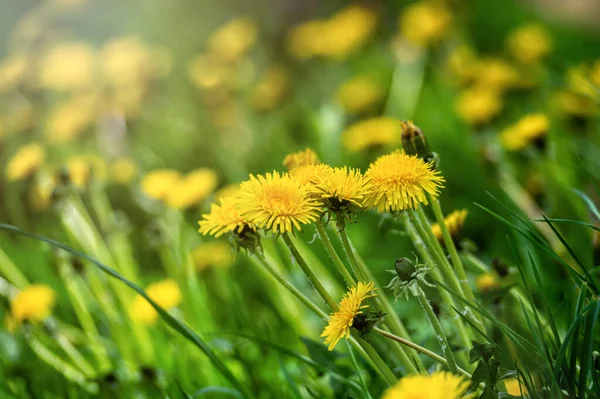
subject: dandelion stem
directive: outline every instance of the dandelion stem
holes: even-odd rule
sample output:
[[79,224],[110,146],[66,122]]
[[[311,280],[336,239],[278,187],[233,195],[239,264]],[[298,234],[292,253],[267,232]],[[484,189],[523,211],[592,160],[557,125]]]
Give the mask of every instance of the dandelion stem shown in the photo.
[[376,369],[379,373],[379,374],[390,386],[397,382],[397,378],[387,364],[383,360],[375,350],[371,344],[360,338],[357,334],[353,332],[352,336],[356,339],[369,357],[377,367]]
[[336,311],[338,308],[337,304],[332,298],[317,277],[310,268],[304,259],[287,233],[282,235],[283,239],[291,253],[293,257],[296,261],[306,276],[314,287],[318,292],[323,299],[329,306],[332,310]]
[[456,373],[457,369],[456,361],[449,344],[445,333],[426,296],[422,289],[419,286],[417,297],[429,320],[434,330],[442,350],[445,354],[448,368],[451,372]]
[[317,232],[319,237],[326,249],[336,268],[341,275],[344,279],[348,287],[356,285],[356,282],[344,264],[334,248],[330,239],[320,220],[316,225]]
[[[411,348],[448,367],[448,361],[443,357],[413,342],[397,336],[381,329],[376,327],[373,331],[389,339],[393,340]],[[471,379],[471,374],[459,367],[457,367],[457,371],[467,377]]]

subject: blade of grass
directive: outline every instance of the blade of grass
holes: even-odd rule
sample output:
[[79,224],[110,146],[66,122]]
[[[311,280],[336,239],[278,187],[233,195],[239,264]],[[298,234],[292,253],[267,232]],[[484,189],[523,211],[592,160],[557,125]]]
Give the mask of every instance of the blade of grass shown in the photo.
[[366,399],[373,399],[369,391],[365,380],[361,372],[361,370],[359,366],[353,351],[353,349],[349,342],[346,342],[351,359],[354,366],[356,370],[362,388],[363,394],[364,394]]
[[302,396],[292,378],[280,357],[279,359],[280,367],[280,368],[293,395],[296,399],[302,399]]
[[585,328],[583,340],[581,347],[580,360],[579,389],[580,397],[586,397],[588,376],[591,372],[592,364],[592,354],[594,343],[593,334],[600,312],[600,299],[595,299],[590,302],[590,307],[585,324]]

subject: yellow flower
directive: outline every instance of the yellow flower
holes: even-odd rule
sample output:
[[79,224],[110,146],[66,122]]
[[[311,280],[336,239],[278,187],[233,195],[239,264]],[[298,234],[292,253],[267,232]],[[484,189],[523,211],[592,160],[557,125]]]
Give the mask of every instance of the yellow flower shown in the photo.
[[237,18],[228,22],[213,33],[208,40],[208,51],[227,62],[231,62],[239,59],[250,49],[257,39],[258,33],[258,28],[255,22],[249,18]]
[[104,159],[95,155],[80,155],[78,156],[74,156],[68,159],[66,164],[71,183],[77,187],[82,188],[86,186],[93,172],[95,178],[99,180],[105,180],[107,173]]
[[438,41],[444,37],[450,26],[453,17],[451,11],[442,2],[424,1],[420,1],[407,7],[403,12],[400,18],[400,32],[407,40],[416,45],[425,47]]
[[232,198],[236,197],[239,192],[239,184],[229,184],[227,185],[222,187],[215,191],[214,195],[214,199],[219,200],[225,197],[232,197]]
[[98,96],[91,94],[79,94],[54,108],[48,118],[45,125],[45,134],[49,141],[57,143],[67,142],[77,137],[90,127],[96,118],[99,102]]
[[351,288],[347,291],[339,304],[339,309],[330,315],[328,324],[320,336],[325,338],[324,344],[328,345],[328,350],[332,351],[340,340],[343,338],[349,339],[350,335],[350,330],[357,315],[362,313],[362,309],[369,307],[361,303],[366,299],[377,296],[371,292],[375,289],[373,282],[366,283],[358,282],[357,286]]
[[266,111],[275,108],[280,102],[286,93],[289,85],[289,74],[287,70],[280,66],[276,66],[268,69],[260,79],[254,88],[251,97],[251,104],[253,108],[258,111]]
[[185,209],[202,201],[210,195],[217,185],[218,179],[216,172],[207,168],[200,168],[189,173],[171,186],[165,198],[165,202],[170,206],[177,209]]
[[240,187],[240,192],[237,199],[241,214],[258,227],[273,231],[275,234],[291,232],[295,230],[301,230],[301,224],[308,224],[318,219],[322,204],[310,196],[309,188],[286,174],[282,175],[276,172],[256,176],[250,175],[250,180],[242,183]]
[[448,68],[452,75],[458,79],[459,83],[463,84],[473,79],[477,72],[477,57],[474,51],[470,46],[462,45],[454,49],[450,54],[447,61]]
[[494,273],[486,273],[477,277],[476,281],[476,285],[477,289],[481,292],[487,292],[496,288],[499,286],[498,279]]
[[110,176],[112,181],[118,184],[126,185],[130,183],[137,175],[137,166],[134,160],[130,158],[125,157],[117,159],[110,164]]
[[43,148],[40,144],[33,142],[19,148],[13,156],[8,162],[6,169],[6,176],[8,181],[22,180],[28,177],[41,166],[45,159],[45,152]]
[[202,215],[203,220],[199,221],[199,232],[204,235],[213,235],[217,238],[224,234],[232,232],[239,233],[246,229],[255,230],[255,225],[246,218],[241,215],[237,205],[237,199],[234,197],[222,197],[219,204],[215,203],[211,204],[211,210],[209,214]]
[[342,139],[344,147],[351,152],[356,152],[375,147],[394,147],[400,145],[402,128],[396,119],[385,117],[377,117],[358,122],[348,127],[342,134]]
[[332,173],[333,169],[328,165],[321,163],[317,164],[302,165],[293,169],[289,173],[292,178],[306,187],[309,191],[311,196],[320,197],[317,187]]
[[[460,232],[463,226],[468,213],[467,209],[461,209],[453,212],[449,215],[444,218],[445,223],[448,230],[452,238],[456,238]],[[434,234],[439,241],[443,241],[443,237],[441,229],[438,223],[436,223],[431,227]]]
[[141,188],[143,193],[150,198],[161,200],[165,198],[169,192],[179,181],[182,177],[178,171],[170,169],[159,169],[148,173],[143,178],[141,182]]
[[358,76],[346,82],[337,89],[337,100],[345,111],[351,113],[358,113],[371,108],[379,103],[383,98],[384,92],[378,83],[370,77],[366,76]]
[[0,62],[0,92],[4,92],[13,89],[23,82],[28,66],[28,60],[26,56],[22,54],[16,54]]
[[415,374],[406,376],[400,379],[396,384],[385,391],[381,399],[467,399],[475,397],[475,393],[469,394],[465,394],[469,387],[469,381],[462,377],[443,371],[437,371],[430,375]]
[[480,87],[484,87],[488,89],[494,89],[498,91],[501,91],[515,87],[520,83],[521,77],[519,71],[512,65],[508,62],[500,58],[488,57],[478,61],[476,65],[475,76],[476,84]]
[[563,114],[580,117],[586,117],[597,113],[599,109],[597,104],[591,99],[583,95],[571,92],[572,91],[563,90],[554,94],[553,99],[554,106]]
[[284,167],[289,171],[291,171],[299,167],[309,165],[315,165],[321,163],[316,153],[310,148],[306,148],[305,150],[296,152],[290,154],[285,157],[283,163]]
[[418,208],[420,203],[428,204],[426,192],[435,197],[439,194],[439,188],[443,187],[444,180],[439,171],[430,170],[431,165],[424,162],[416,156],[409,156],[398,151],[380,157],[371,164],[364,176],[370,180],[372,190],[366,203],[367,206],[376,208],[379,213]]
[[327,208],[333,211],[344,211],[350,206],[355,206],[359,208],[363,208],[371,189],[368,179],[363,176],[361,172],[355,169],[345,167],[341,168],[333,168],[330,173],[326,174],[316,187],[325,201]]
[[456,107],[457,113],[463,120],[472,125],[480,125],[488,122],[498,115],[501,111],[503,106],[502,98],[500,94],[497,90],[482,86],[476,86],[463,91],[457,99]]
[[520,381],[514,378],[508,378],[502,381],[504,382],[506,389],[507,393],[511,395],[518,396],[528,395],[529,394],[527,389],[524,385],[520,383]]
[[600,67],[597,62],[592,68],[586,65],[581,65],[569,68],[566,76],[567,84],[572,91],[583,96],[596,100],[600,99]]
[[233,74],[233,69],[230,65],[226,64],[216,56],[212,54],[200,54],[191,59],[188,64],[187,72],[192,83],[199,89],[213,89],[221,86],[227,83]]
[[531,143],[544,137],[550,128],[550,123],[546,115],[539,113],[525,116],[516,123],[504,130],[501,134],[501,142],[506,149],[510,151],[518,151],[523,149]]
[[221,268],[225,268],[229,266],[233,263],[233,257],[231,245],[229,243],[222,241],[209,241],[201,244],[192,251],[192,257],[196,266],[199,271],[202,271],[211,267]]
[[50,49],[46,55],[42,58],[39,80],[40,85],[44,88],[62,91],[75,90],[87,87],[93,82],[94,76],[95,56],[93,50],[87,45],[83,43],[74,42],[58,45]]
[[295,26],[287,35],[287,47],[291,55],[298,59],[306,59],[326,53],[325,52],[324,38],[326,33],[327,20],[313,20]]
[[56,184],[53,176],[48,173],[40,173],[37,174],[33,185],[31,186],[29,194],[29,201],[32,208],[38,211],[44,211],[50,206],[52,199],[52,195],[55,189]]
[[40,322],[50,315],[55,304],[56,295],[53,289],[47,285],[39,284],[35,284],[29,286],[12,298],[10,305],[12,318],[18,325],[24,321],[35,322]]
[[[162,308],[168,310],[175,307],[181,303],[182,299],[182,295],[179,287],[175,281],[168,279],[149,285],[146,289],[148,296]],[[141,296],[139,295],[135,297],[130,310],[132,318],[140,323],[148,325],[154,323],[158,317],[158,312]]]
[[517,60],[525,64],[532,64],[538,62],[552,50],[552,44],[550,36],[548,32],[541,24],[531,23],[520,27],[512,31],[507,38],[507,46],[513,57]]

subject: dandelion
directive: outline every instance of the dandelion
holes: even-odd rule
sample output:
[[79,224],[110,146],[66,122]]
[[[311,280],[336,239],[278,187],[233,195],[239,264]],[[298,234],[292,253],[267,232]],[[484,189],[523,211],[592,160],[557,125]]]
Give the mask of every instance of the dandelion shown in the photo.
[[165,198],[171,189],[181,179],[181,175],[178,171],[170,169],[159,169],[148,173],[143,178],[141,182],[141,188],[143,193],[150,198],[160,200]]
[[342,141],[345,148],[351,152],[357,152],[376,147],[394,147],[399,145],[401,141],[401,127],[397,120],[393,118],[383,117],[377,117],[358,122],[348,127],[342,134]]
[[44,88],[61,91],[75,90],[87,87],[93,82],[94,77],[95,55],[91,47],[86,44],[77,42],[71,42],[58,45],[50,49],[41,60],[41,69],[39,79],[40,85]]
[[[148,296],[162,308],[168,310],[177,306],[182,302],[182,295],[179,287],[174,280],[167,279],[149,285],[146,289]],[[148,302],[143,296],[139,295],[134,298],[130,311],[131,317],[135,320],[143,324],[149,325],[154,323],[158,317],[158,313]]]
[[103,181],[107,175],[105,162],[103,158],[93,155],[81,155],[79,156],[74,156],[68,159],[66,165],[69,174],[69,178],[72,184],[77,187],[82,188],[86,186],[92,174],[93,173],[96,178]]
[[345,213],[350,212],[355,209],[362,209],[364,206],[371,189],[368,181],[359,170],[344,167],[342,168],[333,168],[316,187],[320,193],[325,202],[325,206],[334,213]]
[[170,206],[177,209],[185,209],[204,200],[216,188],[218,181],[217,173],[212,170],[207,168],[201,168],[187,174],[187,175],[177,181],[169,190],[165,198],[165,202]]
[[315,165],[320,163],[319,159],[316,153],[310,148],[306,148],[305,150],[292,153],[288,155],[284,158],[283,165],[289,172],[299,167],[309,165]]
[[230,245],[226,242],[222,241],[212,241],[203,243],[194,249],[191,254],[197,270],[202,271],[212,267],[221,268],[225,268],[229,266],[233,263],[233,256]]
[[311,195],[319,192],[317,187],[331,174],[333,169],[328,165],[322,163],[318,164],[300,166],[290,171],[290,176],[295,180],[299,182],[306,187],[310,191]]
[[288,233],[297,230],[301,230],[301,224],[308,224],[318,219],[322,204],[317,200],[309,196],[309,189],[288,175],[282,175],[276,172],[255,176],[251,175],[249,180],[241,184],[238,199],[238,204],[241,214],[258,227],[271,230],[276,234]]
[[578,117],[588,117],[597,113],[599,109],[595,101],[586,96],[566,90],[562,90],[555,93],[553,97],[553,105],[563,114]]
[[454,77],[458,79],[461,84],[464,84],[474,79],[477,71],[477,57],[474,51],[470,46],[462,45],[454,49],[450,54],[447,61],[447,65],[450,72]]
[[546,115],[539,113],[525,116],[516,123],[504,130],[501,134],[501,141],[504,147],[510,151],[518,151],[523,149],[533,142],[535,142],[543,139],[550,127],[550,123]]
[[251,106],[257,111],[267,111],[276,107],[285,95],[289,86],[289,74],[286,69],[277,66],[268,69],[260,79],[254,88],[251,97]]
[[518,85],[521,78],[519,71],[507,61],[500,58],[490,57],[479,60],[477,63],[474,75],[475,83],[480,87],[502,91],[509,89]]
[[297,59],[307,59],[325,53],[323,42],[326,31],[327,21],[321,20],[313,20],[295,26],[287,35],[287,45],[289,53]]
[[381,399],[414,399],[418,398],[429,399],[467,399],[475,397],[475,393],[469,394],[466,393],[469,387],[469,381],[462,377],[443,371],[437,371],[430,375],[419,375],[415,374],[406,376],[400,379],[396,384],[385,391]]
[[477,289],[481,292],[488,292],[498,287],[499,285],[497,276],[493,273],[485,273],[477,277],[476,281],[476,285]]
[[6,169],[6,176],[8,181],[13,181],[22,180],[28,177],[41,166],[45,159],[45,152],[43,148],[40,144],[33,142],[19,148],[13,156],[8,162]]
[[99,100],[95,94],[80,94],[59,105],[52,110],[45,125],[45,135],[49,141],[56,143],[62,143],[70,141],[77,137],[90,127],[97,115]]
[[10,303],[11,315],[12,320],[18,325],[25,321],[32,322],[38,322],[42,321],[50,315],[55,304],[56,294],[52,288],[46,285],[40,284],[35,284],[29,286],[12,298]]
[[[457,238],[463,226],[468,213],[467,209],[463,209],[452,212],[452,213],[443,219],[449,232],[452,238],[455,239]],[[439,224],[437,222],[431,226],[433,233],[437,239],[441,242],[443,241],[443,237],[441,229]]]
[[213,33],[208,40],[208,52],[217,56],[226,62],[232,62],[240,58],[250,49],[257,39],[258,33],[258,29],[256,24],[251,18],[238,18],[228,22]]
[[371,292],[375,289],[374,282],[365,283],[358,282],[357,286],[351,288],[344,296],[339,304],[339,309],[330,315],[329,321],[321,336],[325,338],[324,344],[328,345],[328,350],[332,351],[340,340],[343,338],[349,339],[350,335],[350,330],[353,325],[356,316],[363,313],[363,310],[369,306],[361,303],[366,299],[377,296]]
[[403,36],[414,45],[425,47],[442,39],[448,30],[453,18],[451,11],[441,2],[424,1],[420,1],[409,6],[405,9],[400,18],[400,31]]
[[241,215],[237,205],[237,201],[235,197],[221,197],[220,204],[212,203],[210,213],[202,215],[202,219],[199,223],[199,232],[204,235],[212,235],[218,238],[222,235],[231,232],[236,233],[240,233],[245,230],[256,230],[255,225],[246,218]]
[[225,197],[236,197],[239,192],[239,184],[229,184],[227,185],[222,187],[215,191],[214,196],[215,199],[219,200]]
[[456,109],[458,114],[463,120],[472,125],[478,126],[489,122],[501,112],[503,106],[503,102],[500,94],[497,90],[482,86],[475,86],[462,92],[456,102]]
[[366,202],[366,206],[376,208],[379,213],[405,210],[417,208],[420,203],[428,204],[426,192],[435,197],[439,194],[439,188],[443,187],[444,180],[439,171],[431,170],[430,165],[415,156],[409,156],[398,151],[379,157],[375,162],[371,164],[364,176],[370,180],[372,190]]
[[133,159],[127,157],[123,157],[115,160],[110,164],[110,177],[112,181],[118,184],[125,185],[129,184],[136,177],[138,168],[137,169],[137,165]]
[[379,84],[373,79],[367,76],[358,76],[346,82],[338,88],[336,96],[338,102],[347,113],[359,113],[368,109],[372,108],[376,105],[383,99],[384,93]]
[[549,33],[542,25],[535,23],[530,23],[513,30],[509,35],[507,39],[507,46],[510,52],[515,59],[525,64],[534,64],[538,62],[552,50],[552,42]]

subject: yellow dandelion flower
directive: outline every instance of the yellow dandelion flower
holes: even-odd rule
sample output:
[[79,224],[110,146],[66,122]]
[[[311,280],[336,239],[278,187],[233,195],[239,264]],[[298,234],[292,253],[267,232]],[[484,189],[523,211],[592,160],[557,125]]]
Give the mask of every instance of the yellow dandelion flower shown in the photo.
[[515,29],[511,32],[507,38],[507,46],[513,57],[517,60],[525,64],[533,64],[538,62],[550,52],[552,48],[552,43],[550,35],[546,28],[539,24],[535,23],[531,23]]
[[192,251],[192,257],[196,266],[197,270],[202,271],[211,267],[222,268],[230,267],[234,260],[231,246],[229,243],[222,241],[209,241],[201,244]]
[[550,128],[550,123],[548,117],[540,113],[525,116],[516,123],[504,130],[501,134],[501,142],[506,149],[510,151],[518,151],[523,149],[531,143],[544,137]]
[[465,394],[469,387],[469,381],[462,377],[443,371],[437,371],[430,375],[415,374],[406,376],[402,378],[393,386],[387,389],[383,394],[382,399],[414,399],[418,398],[435,399],[467,399],[475,397],[475,393],[469,394]]
[[366,206],[376,208],[379,213],[405,210],[417,208],[420,203],[428,204],[426,193],[436,197],[445,180],[438,171],[431,170],[429,165],[416,156],[409,156],[398,151],[380,157],[371,164],[364,176],[370,180],[372,189],[366,202]]
[[287,47],[290,54],[298,59],[307,59],[325,53],[323,39],[326,32],[327,20],[313,20],[302,23],[296,26],[291,29],[287,36]]
[[110,177],[112,181],[118,184],[126,185],[130,183],[136,177],[138,169],[137,165],[133,159],[127,157],[123,157],[115,160],[110,164]]
[[396,119],[385,117],[377,117],[358,122],[348,127],[342,134],[342,141],[345,148],[351,152],[357,152],[376,147],[395,147],[399,145],[401,141],[401,134],[402,130],[400,125]]
[[216,88],[226,84],[230,79],[234,72],[232,66],[224,63],[223,61],[213,54],[201,54],[194,57],[189,61],[187,69],[188,76],[192,83],[198,88],[204,90]]
[[199,232],[204,235],[213,235],[217,237],[230,232],[239,233],[246,229],[255,230],[255,225],[246,218],[242,216],[238,208],[236,197],[222,197],[219,204],[215,203],[211,204],[211,210],[209,214],[202,215],[203,220],[199,221]]
[[229,184],[227,185],[222,187],[215,191],[214,196],[215,200],[220,200],[225,197],[236,197],[239,192],[239,184]]
[[99,99],[95,94],[87,93],[89,94],[80,94],[59,105],[52,110],[45,125],[45,134],[49,141],[56,143],[67,142],[77,137],[90,127],[94,121],[98,111]]
[[[463,226],[468,213],[467,209],[461,209],[453,212],[444,218],[445,223],[448,230],[452,238],[456,238],[460,232]],[[434,223],[431,228],[434,234],[439,241],[443,241],[443,237],[441,229],[438,223]]]
[[[150,285],[146,289],[148,296],[162,308],[168,310],[177,306],[182,302],[182,295],[179,287],[174,280],[167,279]],[[130,309],[131,318],[143,324],[149,325],[155,322],[158,317],[158,313],[142,296],[138,295],[134,299]]]
[[503,105],[502,97],[497,90],[482,86],[475,86],[462,92],[458,98],[456,104],[456,109],[458,114],[463,120],[472,125],[481,125],[488,122],[494,118],[502,111]]
[[288,155],[284,158],[283,165],[289,172],[299,167],[309,165],[315,165],[321,163],[316,153],[310,148],[306,148],[305,150],[292,153]]
[[34,183],[31,187],[29,194],[29,201],[32,208],[38,211],[44,211],[50,206],[52,199],[52,195],[55,189],[56,184],[53,176],[48,173],[41,173],[36,176]]
[[553,106],[563,114],[579,117],[587,117],[593,115],[599,111],[599,108],[595,101],[583,95],[565,90],[561,90],[554,94],[553,99]]
[[332,173],[333,169],[328,165],[321,163],[317,164],[312,164],[300,166],[292,169],[289,173],[292,178],[308,188],[310,195],[317,194],[319,193],[317,187]]
[[450,54],[447,61],[448,68],[451,74],[458,79],[461,84],[471,81],[475,77],[477,70],[477,57],[474,51],[470,46],[462,45],[454,49]]
[[68,159],[66,165],[71,183],[77,187],[82,188],[86,186],[93,172],[94,177],[99,180],[105,180],[107,176],[107,168],[104,159],[95,155],[80,155],[78,156],[74,156]]
[[8,181],[15,181],[24,179],[28,177],[41,166],[45,159],[45,152],[43,148],[40,144],[33,142],[19,148],[9,161],[6,167],[6,176]]
[[477,277],[476,282],[476,286],[479,292],[487,292],[497,288],[499,284],[497,276],[493,273],[486,273]]
[[148,173],[143,178],[141,182],[141,188],[143,193],[150,198],[160,200],[165,198],[173,186],[178,183],[181,178],[180,172],[170,169],[159,169]]
[[56,295],[53,289],[47,285],[39,284],[35,284],[29,286],[12,298],[10,305],[12,319],[19,325],[24,321],[35,322],[39,322],[50,316],[52,309],[55,305]]
[[425,47],[442,39],[450,27],[453,17],[451,12],[443,2],[424,1],[420,1],[407,7],[403,12],[400,18],[400,32],[406,39],[415,45]]
[[340,340],[343,338],[349,339],[350,335],[350,330],[357,315],[362,313],[362,309],[369,307],[361,303],[366,299],[377,296],[371,292],[376,289],[373,282],[366,283],[358,282],[357,286],[351,288],[347,291],[339,304],[339,309],[330,315],[328,324],[320,336],[325,338],[324,344],[328,345],[328,350],[332,351]]
[[177,209],[184,209],[199,203],[210,195],[217,185],[218,179],[216,172],[207,168],[200,168],[189,173],[174,184],[166,195],[165,202],[170,206]]
[[62,91],[82,89],[89,86],[94,80],[95,55],[91,47],[86,44],[77,42],[58,45],[50,49],[42,59],[39,79],[41,87],[49,89]]
[[15,54],[3,60],[0,64],[0,92],[4,92],[13,89],[23,82],[29,63],[29,62],[26,56],[22,54]]
[[359,208],[363,208],[371,190],[369,182],[359,170],[345,167],[341,168],[333,168],[330,173],[326,174],[316,187],[325,201],[328,208],[334,211],[342,211],[352,205]]
[[284,68],[280,66],[275,66],[267,70],[256,84],[251,95],[251,105],[254,110],[259,111],[267,111],[275,108],[281,101],[285,95],[289,87],[290,79],[288,71]]
[[338,88],[336,96],[339,103],[346,112],[351,113],[359,113],[371,108],[379,103],[384,98],[384,92],[381,87],[373,78],[366,76],[359,76],[347,81]]
[[374,10],[363,6],[355,5],[351,5],[339,11],[330,18],[326,25],[325,35],[322,39],[325,44],[322,55],[339,60],[345,59],[350,55],[364,46],[375,30],[378,20],[378,16]]
[[529,393],[527,389],[524,385],[520,383],[520,381],[515,378],[508,378],[503,380],[507,393],[511,395],[518,396],[528,395]]
[[521,79],[519,71],[510,63],[500,58],[489,57],[477,61],[474,79],[480,87],[501,91],[515,87],[520,83]]
[[255,22],[249,18],[237,18],[228,22],[212,33],[208,40],[208,51],[227,62],[235,61],[243,56],[252,46],[255,43],[258,36],[258,28]]
[[264,228],[272,231],[276,234],[287,233],[297,230],[301,230],[301,224],[308,224],[317,220],[322,206],[321,202],[311,197],[309,188],[286,174],[282,175],[276,172],[256,176],[250,175],[250,180],[242,183],[238,197],[238,206],[242,215],[259,228]]

